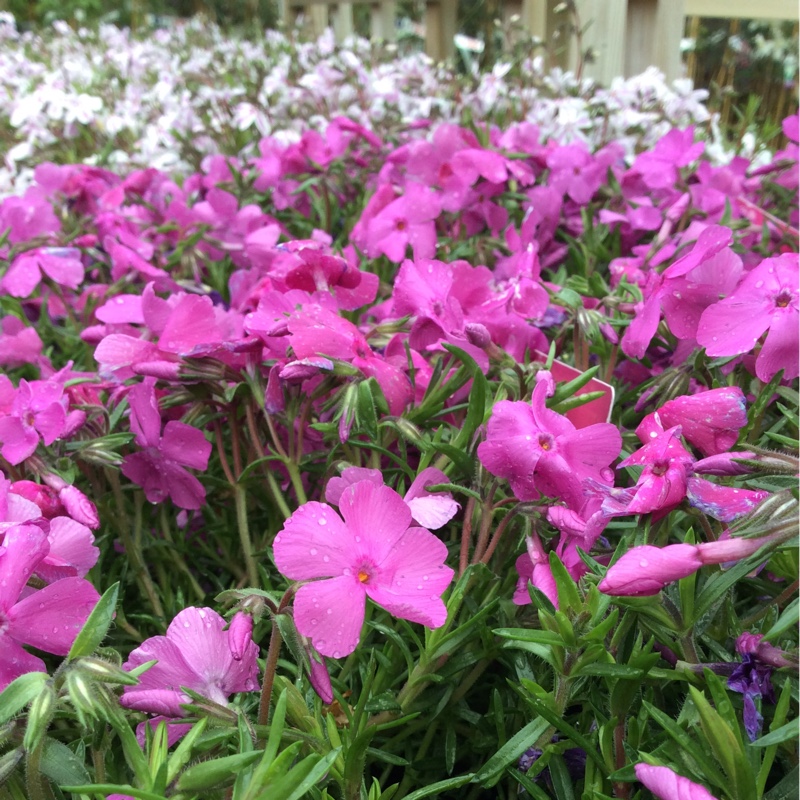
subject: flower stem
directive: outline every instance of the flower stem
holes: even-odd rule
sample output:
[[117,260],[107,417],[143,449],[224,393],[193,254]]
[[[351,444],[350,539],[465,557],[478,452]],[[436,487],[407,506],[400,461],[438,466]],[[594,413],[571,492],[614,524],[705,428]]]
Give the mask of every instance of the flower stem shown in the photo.
[[278,658],[282,642],[282,638],[277,623],[273,620],[272,628],[263,678],[258,717],[258,725],[266,726],[269,720],[270,704]]
[[246,566],[248,580],[253,588],[257,588],[259,581],[257,566],[253,554],[252,542],[250,536],[247,509],[247,500],[244,488],[239,484],[234,484],[233,488],[235,500],[237,523],[241,545]]

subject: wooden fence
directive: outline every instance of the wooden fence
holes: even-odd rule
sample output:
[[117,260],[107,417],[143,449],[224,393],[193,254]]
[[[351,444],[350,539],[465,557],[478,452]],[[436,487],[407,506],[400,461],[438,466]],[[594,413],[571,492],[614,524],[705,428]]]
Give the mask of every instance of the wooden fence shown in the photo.
[[[616,76],[636,74],[655,64],[671,81],[682,74],[680,43],[684,34],[686,17],[714,17],[742,19],[798,20],[798,0],[639,0],[575,0],[578,16],[584,29],[580,46],[584,52],[590,47],[595,56],[593,62],[586,65],[585,73],[606,84]],[[328,25],[332,26],[337,39],[341,41],[353,32],[353,4],[369,4],[372,36],[389,41],[395,40],[396,0],[352,0],[348,2],[333,0],[279,0],[279,17],[291,27],[302,14],[313,33],[318,34]],[[454,56],[454,36],[457,32],[457,0],[425,0],[425,51],[436,61]],[[548,43],[565,18],[557,7],[565,5],[558,0],[504,0],[504,17],[517,13],[527,31]],[[580,60],[576,37],[570,37],[561,49],[560,62],[563,67],[574,69]]]

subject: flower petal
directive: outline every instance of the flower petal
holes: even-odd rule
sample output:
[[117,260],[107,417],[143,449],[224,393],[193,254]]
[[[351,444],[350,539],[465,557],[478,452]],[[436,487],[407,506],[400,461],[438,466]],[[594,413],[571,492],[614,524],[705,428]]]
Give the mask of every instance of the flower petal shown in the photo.
[[325,503],[309,502],[297,509],[285,523],[283,529],[276,535],[273,546],[275,563],[281,573],[292,580],[307,580],[317,578],[328,578],[343,574],[350,567],[356,545],[352,533],[333,509]]
[[372,559],[379,567],[405,533],[411,523],[411,511],[397,492],[384,485],[379,486],[367,481],[362,481],[350,487],[343,492],[340,503],[340,511],[355,542],[360,544],[359,551]]
[[294,617],[298,631],[311,641],[320,654],[337,658],[345,656],[354,651],[358,643],[364,620],[366,593],[355,576],[343,575],[338,577],[303,585],[297,592],[294,601]]
[[83,625],[99,599],[99,594],[89,582],[81,578],[66,578],[33,593],[15,605],[8,613],[9,635],[18,641],[58,655],[66,655]]
[[451,581],[455,572],[444,564],[448,551],[444,543],[426,529],[414,527],[407,530],[383,562],[376,579],[365,584],[367,595],[375,602],[397,617],[420,623],[432,628],[440,627],[446,620],[447,612],[441,596]]

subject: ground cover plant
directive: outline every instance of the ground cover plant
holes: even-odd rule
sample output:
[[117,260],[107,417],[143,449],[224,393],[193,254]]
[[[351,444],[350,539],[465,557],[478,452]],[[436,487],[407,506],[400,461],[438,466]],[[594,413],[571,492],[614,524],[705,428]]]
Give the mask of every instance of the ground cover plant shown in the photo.
[[[11,114],[3,131],[31,148],[7,160],[8,196],[0,202],[0,467],[0,798],[156,798],[583,798],[777,800],[797,792],[798,118],[784,120],[784,147],[725,156],[714,142],[697,97],[669,90],[653,75],[600,90],[559,74],[544,77],[527,104],[505,92],[503,74],[469,89],[423,60],[403,96],[374,87],[383,62],[362,44],[328,54],[353,74],[333,77],[322,52],[280,40],[287,57],[300,59],[312,92],[281,105],[295,84],[276,85],[276,105],[249,99],[254,113],[276,114],[265,133],[201,117],[182,133],[207,142],[173,163],[147,164],[147,136],[170,125],[130,122],[128,142],[140,169],[64,162],[123,145],[107,132],[113,92],[75,126]],[[100,45],[90,35],[64,30],[39,50],[9,27],[4,34],[36,85],[66,50],[71,65]],[[335,86],[339,96],[304,125],[296,111]],[[441,79],[444,112],[432,120],[429,90]],[[200,79],[182,108],[209,101]],[[219,52],[244,48],[219,38]]]

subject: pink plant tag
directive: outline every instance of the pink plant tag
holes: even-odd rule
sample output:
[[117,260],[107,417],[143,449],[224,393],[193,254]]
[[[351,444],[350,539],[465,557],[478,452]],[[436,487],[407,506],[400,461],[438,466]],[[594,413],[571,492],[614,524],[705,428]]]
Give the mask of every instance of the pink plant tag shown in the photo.
[[[611,414],[615,396],[615,390],[613,386],[596,378],[592,378],[586,385],[577,391],[575,397],[592,392],[599,391],[605,392],[603,396],[566,412],[565,416],[578,430],[599,422],[610,422]],[[580,376],[582,372],[574,367],[558,360],[554,360],[550,371],[556,383],[568,382]],[[537,362],[547,362],[547,355],[538,350],[533,353]]]

